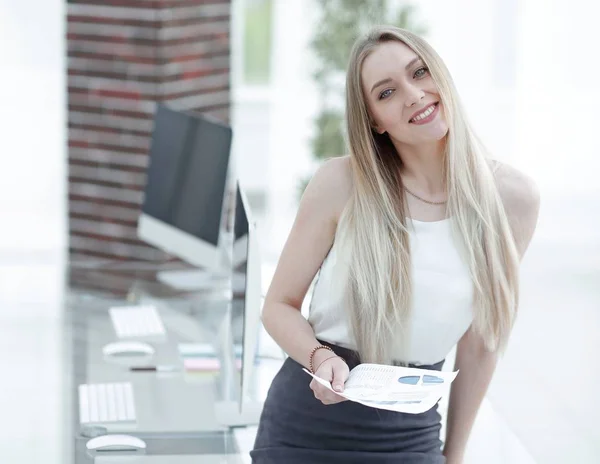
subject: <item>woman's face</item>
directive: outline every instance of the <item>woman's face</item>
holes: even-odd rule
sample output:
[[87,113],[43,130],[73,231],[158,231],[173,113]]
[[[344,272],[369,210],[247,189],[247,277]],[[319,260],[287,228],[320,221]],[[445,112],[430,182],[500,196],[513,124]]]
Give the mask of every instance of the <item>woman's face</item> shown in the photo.
[[363,90],[373,121],[375,130],[381,134],[387,132],[392,141],[410,145],[441,140],[448,132],[447,124],[443,115],[442,106],[437,88],[428,70],[418,56],[407,46],[398,40],[380,44],[364,61],[361,74]]

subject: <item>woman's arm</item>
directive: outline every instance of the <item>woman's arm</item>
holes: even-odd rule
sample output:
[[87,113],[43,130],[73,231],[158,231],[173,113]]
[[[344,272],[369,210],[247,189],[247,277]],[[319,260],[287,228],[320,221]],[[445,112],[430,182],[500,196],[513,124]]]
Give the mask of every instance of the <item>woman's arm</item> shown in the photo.
[[[482,338],[469,329],[458,343],[456,355],[455,370],[459,369],[460,373],[452,385],[450,394],[444,451],[448,464],[457,464],[462,463],[468,439],[480,406],[492,378],[497,362],[497,353],[486,351]],[[533,181],[513,168],[501,164],[495,173],[498,186],[520,255],[523,256],[533,235],[537,222],[540,201],[539,194]]]
[[497,358],[496,353],[487,351],[481,338],[471,330],[468,330],[458,343],[454,370],[461,370],[452,385],[450,394],[446,427],[446,438],[444,448],[444,455],[447,460],[447,464],[457,464],[462,463],[467,442],[481,403],[485,395],[495,369]]
[[[264,303],[262,318],[264,327],[278,345],[295,360],[309,369],[310,354],[314,347],[319,345],[311,326],[303,316],[300,310],[307,291],[315,275],[329,251],[333,242],[338,218],[348,198],[349,161],[347,158],[337,158],[328,161],[321,166],[307,187],[301,200],[296,218],[282,252]],[[325,350],[317,350],[314,359],[315,365],[333,354]]]

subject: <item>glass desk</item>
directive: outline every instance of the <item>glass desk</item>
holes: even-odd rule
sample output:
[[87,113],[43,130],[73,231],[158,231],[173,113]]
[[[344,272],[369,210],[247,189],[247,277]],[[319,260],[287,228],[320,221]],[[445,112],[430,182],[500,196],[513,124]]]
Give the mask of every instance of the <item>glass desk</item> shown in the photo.
[[[67,345],[72,362],[71,382],[74,463],[133,462],[159,464],[164,463],[213,462],[208,456],[215,456],[215,463],[241,463],[232,430],[218,421],[214,404],[224,401],[236,401],[238,391],[233,358],[225,355],[231,340],[231,292],[223,279],[216,279],[202,289],[193,291],[176,289],[160,281],[159,272],[178,269],[178,264],[168,263],[159,266],[128,262],[87,261],[70,264],[67,271],[69,286],[65,304],[69,338]],[[123,433],[142,438],[148,446],[144,452],[91,452],[86,449],[90,429],[80,425],[78,389],[79,384],[129,382],[133,385],[137,422],[122,425],[110,424],[105,426],[107,433]],[[109,308],[141,304],[154,306],[160,315],[166,330],[164,338],[139,339],[148,342],[156,349],[152,357],[105,357],[102,348],[108,343],[119,341],[109,316]],[[189,373],[184,370],[178,347],[182,343],[211,344],[221,363],[217,372]],[[141,365],[169,366],[178,369],[173,372],[131,372],[130,367]]]

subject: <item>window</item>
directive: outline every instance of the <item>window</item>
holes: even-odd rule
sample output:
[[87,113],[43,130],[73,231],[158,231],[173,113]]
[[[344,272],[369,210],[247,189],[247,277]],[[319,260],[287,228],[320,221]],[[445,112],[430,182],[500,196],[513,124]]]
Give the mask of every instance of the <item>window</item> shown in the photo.
[[273,4],[272,0],[244,0],[243,31],[243,51],[244,55],[243,62],[243,80],[245,84],[254,85],[264,85],[269,84],[272,26],[271,28],[272,18]]

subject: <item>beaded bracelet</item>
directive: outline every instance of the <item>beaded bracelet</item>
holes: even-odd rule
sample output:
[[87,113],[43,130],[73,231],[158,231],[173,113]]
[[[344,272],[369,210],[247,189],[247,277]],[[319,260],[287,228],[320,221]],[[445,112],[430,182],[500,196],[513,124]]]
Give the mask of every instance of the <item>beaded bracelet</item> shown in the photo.
[[313,361],[314,355],[318,349],[325,349],[329,351],[334,352],[330,347],[324,345],[320,345],[313,348],[313,349],[310,354],[310,358],[309,364],[310,372],[314,374],[315,371]]

